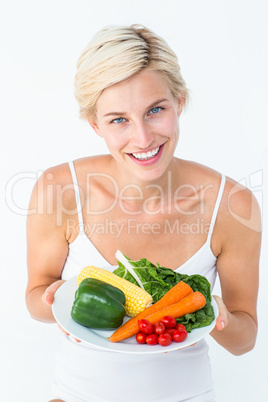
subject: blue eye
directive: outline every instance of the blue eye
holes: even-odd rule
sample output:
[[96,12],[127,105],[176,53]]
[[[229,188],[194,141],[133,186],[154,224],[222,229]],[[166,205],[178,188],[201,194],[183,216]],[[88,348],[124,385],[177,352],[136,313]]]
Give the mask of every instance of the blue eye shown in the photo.
[[111,122],[117,124],[123,123],[124,120],[125,122],[125,119],[120,117],[120,118],[115,119]]
[[161,109],[162,111],[162,108],[160,107],[155,107],[151,109],[149,113],[154,114],[158,113]]

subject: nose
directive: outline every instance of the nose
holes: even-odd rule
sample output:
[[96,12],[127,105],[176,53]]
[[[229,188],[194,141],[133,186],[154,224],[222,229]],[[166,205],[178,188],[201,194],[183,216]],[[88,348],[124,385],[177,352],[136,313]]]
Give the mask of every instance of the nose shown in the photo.
[[152,128],[142,120],[137,121],[133,122],[132,133],[132,137],[133,145],[140,149],[148,149],[152,144],[154,140],[154,135],[152,131]]

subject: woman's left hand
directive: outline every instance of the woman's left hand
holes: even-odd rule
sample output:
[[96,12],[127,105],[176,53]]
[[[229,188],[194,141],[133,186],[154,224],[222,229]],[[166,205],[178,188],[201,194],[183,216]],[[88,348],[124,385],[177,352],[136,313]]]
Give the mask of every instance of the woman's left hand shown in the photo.
[[223,301],[219,296],[215,295],[213,295],[214,298],[218,306],[219,312],[219,314],[216,320],[216,323],[215,328],[219,331],[221,331],[228,326],[228,311]]

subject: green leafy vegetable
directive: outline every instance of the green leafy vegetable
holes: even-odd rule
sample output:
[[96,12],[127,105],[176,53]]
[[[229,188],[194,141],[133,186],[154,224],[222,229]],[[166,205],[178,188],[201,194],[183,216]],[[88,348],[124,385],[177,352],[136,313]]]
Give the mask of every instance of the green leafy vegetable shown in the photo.
[[[128,257],[124,256],[132,266],[136,275],[142,283],[144,288],[152,297],[155,304],[166,292],[182,280],[190,286],[195,291],[200,291],[206,298],[207,302],[204,308],[192,314],[188,314],[178,319],[177,322],[184,324],[188,333],[193,329],[203,327],[208,325],[214,320],[214,312],[211,303],[211,287],[209,281],[203,276],[198,274],[194,275],[181,274],[169,268],[164,267],[159,264],[155,265],[153,264],[145,258],[135,261],[130,260]],[[118,261],[119,267],[112,272],[117,275],[139,286],[138,283],[121,261]]]

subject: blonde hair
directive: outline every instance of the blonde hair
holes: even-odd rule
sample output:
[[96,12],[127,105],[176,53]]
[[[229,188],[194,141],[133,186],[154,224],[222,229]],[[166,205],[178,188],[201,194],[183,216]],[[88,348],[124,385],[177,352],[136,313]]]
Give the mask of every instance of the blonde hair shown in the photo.
[[182,97],[184,105],[188,99],[188,91],[184,80],[181,75],[180,68],[177,57],[165,40],[144,26],[134,24],[129,27],[122,27],[118,26],[106,27],[98,32],[87,46],[78,61],[77,66],[77,73],[75,77],[75,95],[80,107],[80,118],[87,118],[94,115],[96,111],[96,103],[103,90],[110,86],[123,81],[131,77],[146,68],[160,73],[166,80],[172,93],[175,98]]

